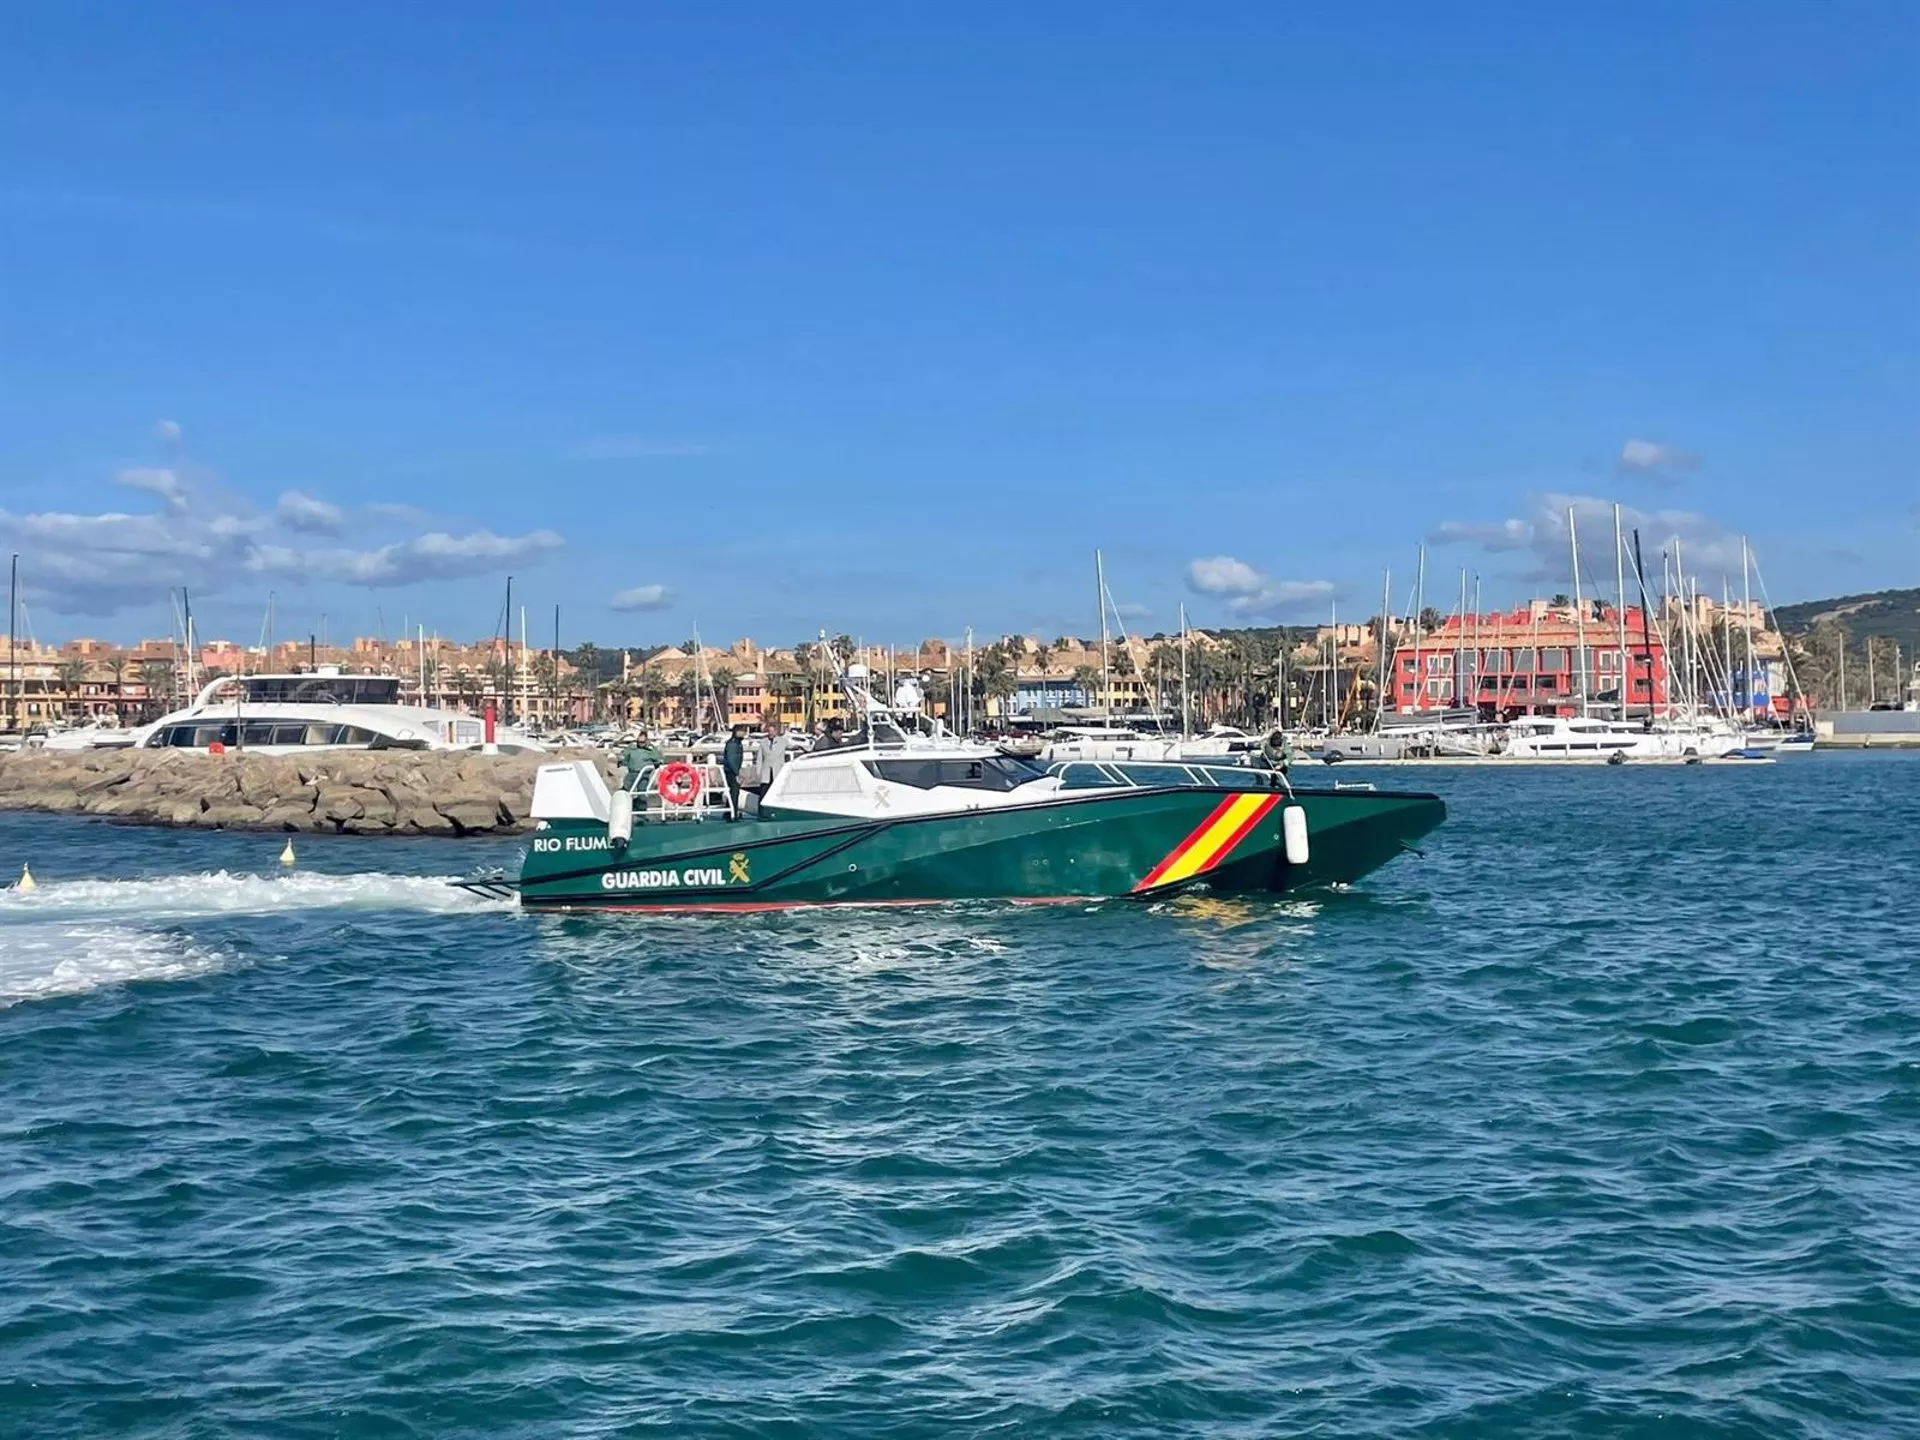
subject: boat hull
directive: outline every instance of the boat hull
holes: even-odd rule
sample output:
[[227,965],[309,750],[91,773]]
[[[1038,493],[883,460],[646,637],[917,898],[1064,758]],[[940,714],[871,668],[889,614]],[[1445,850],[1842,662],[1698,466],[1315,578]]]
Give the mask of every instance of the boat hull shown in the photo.
[[[1445,818],[1444,804],[1431,795],[1365,791],[1300,791],[1293,801],[1276,792],[1172,788],[1077,795],[1041,803],[944,814],[855,820],[824,818],[658,823],[637,826],[625,848],[615,848],[603,823],[574,820],[549,820],[530,844],[518,887],[522,904],[532,908],[738,910],[833,904],[909,904],[971,899],[1035,901],[1162,895],[1200,886],[1224,893],[1273,893],[1356,881],[1407,850]],[[1282,817],[1289,802],[1305,812],[1308,855],[1302,864],[1287,861]]]

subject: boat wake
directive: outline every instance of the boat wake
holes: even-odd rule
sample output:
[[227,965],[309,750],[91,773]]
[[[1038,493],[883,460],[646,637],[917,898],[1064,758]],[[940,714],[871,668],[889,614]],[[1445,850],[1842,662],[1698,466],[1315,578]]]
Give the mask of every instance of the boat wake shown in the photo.
[[512,908],[512,901],[490,901],[454,887],[450,877],[397,875],[381,873],[327,874],[308,872],[268,876],[222,871],[202,874],[119,880],[43,881],[33,892],[0,891],[0,928],[14,920],[127,915],[154,921],[278,913],[291,910],[404,910],[450,912]]
[[233,956],[226,949],[198,944],[180,935],[109,924],[32,924],[0,927],[0,1011],[22,1002],[85,993],[126,982],[187,979],[222,968]]
[[438,913],[512,909],[511,903],[485,900],[450,886],[447,878],[373,873],[334,875],[312,873],[266,876],[220,872],[143,879],[44,881],[33,891],[0,890],[0,1011],[22,1002],[79,994],[130,982],[190,979],[234,964],[238,951],[180,933],[177,922],[315,911],[406,911]]

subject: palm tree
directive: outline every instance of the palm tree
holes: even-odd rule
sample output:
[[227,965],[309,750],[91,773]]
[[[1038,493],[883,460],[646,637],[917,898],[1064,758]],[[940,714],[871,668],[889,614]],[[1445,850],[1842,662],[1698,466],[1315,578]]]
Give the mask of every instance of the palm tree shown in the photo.
[[981,693],[989,701],[997,699],[1002,701],[999,718],[1004,722],[1009,711],[1006,703],[1017,693],[1017,679],[1012,660],[1004,644],[997,642],[978,653],[975,668],[976,682]]
[[126,656],[116,653],[107,662],[107,667],[112,677],[114,700],[115,719],[123,719],[124,695],[124,678],[129,662]]
[[932,715],[938,707],[943,715],[951,717],[952,703],[952,681],[951,672],[943,669],[937,670],[930,669],[924,673],[922,684],[928,714]]
[[505,658],[496,653],[489,656],[482,667],[486,679],[488,693],[499,697],[503,718],[511,720],[512,716],[511,708],[507,698],[509,667]]
[[810,731],[816,722],[819,653],[816,644],[810,641],[801,641],[793,647],[796,663],[802,667],[805,685],[803,714],[805,727]]
[[82,691],[87,676],[88,666],[85,658],[75,657],[62,663],[59,672],[68,715],[83,712]]
[[1073,674],[1073,680],[1082,697],[1083,705],[1088,708],[1104,703],[1101,693],[1102,674],[1098,667],[1086,664],[1075,667]]
[[147,658],[140,662],[141,679],[146,693],[145,708],[152,714],[157,715],[169,707],[167,701],[171,697],[175,675],[175,668],[172,660],[161,658]]
[[649,661],[642,661],[639,669],[640,673],[639,684],[643,708],[648,726],[656,726],[659,722],[659,707],[668,690],[665,678],[657,666]]

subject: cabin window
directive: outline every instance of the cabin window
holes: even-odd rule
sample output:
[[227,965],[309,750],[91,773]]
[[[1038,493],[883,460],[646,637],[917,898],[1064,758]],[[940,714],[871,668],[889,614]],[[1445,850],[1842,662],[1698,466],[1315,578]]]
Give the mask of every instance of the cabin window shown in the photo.
[[304,744],[319,746],[331,744],[337,727],[330,724],[311,723],[305,726]]
[[273,744],[273,735],[276,727],[270,723],[250,722],[241,727],[241,744],[249,746],[261,746]]
[[1065,764],[1056,771],[1063,788],[1082,789],[1122,786],[1125,782],[1099,765],[1083,762]]
[[304,744],[307,726],[299,723],[289,724],[275,724],[272,728],[270,743],[277,746],[295,746]]
[[877,779],[929,790],[935,786],[1005,792],[1031,780],[1041,778],[1041,771],[1008,757],[982,757],[974,759],[950,760],[889,759],[865,762]]

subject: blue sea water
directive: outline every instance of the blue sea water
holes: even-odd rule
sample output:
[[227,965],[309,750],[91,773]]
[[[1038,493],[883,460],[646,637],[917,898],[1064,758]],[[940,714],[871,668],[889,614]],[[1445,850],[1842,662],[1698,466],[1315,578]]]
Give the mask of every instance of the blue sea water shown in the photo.
[[1755,767],[1399,771],[1381,780],[1439,789],[1453,813],[1428,846],[1351,893],[1295,901],[807,913],[736,918],[532,917],[449,890],[440,878],[514,856],[506,843],[309,840],[283,875],[277,838],[127,829],[60,817],[0,815],[0,867],[31,859],[41,890],[0,896],[0,1436],[122,1436],[1895,1436],[1920,1428],[1920,757],[1815,756]]

